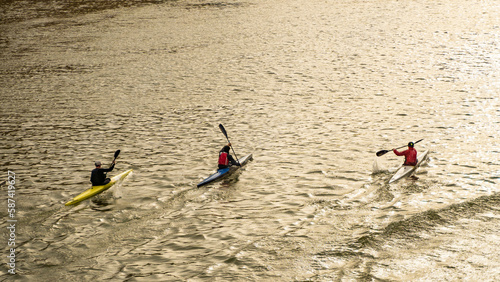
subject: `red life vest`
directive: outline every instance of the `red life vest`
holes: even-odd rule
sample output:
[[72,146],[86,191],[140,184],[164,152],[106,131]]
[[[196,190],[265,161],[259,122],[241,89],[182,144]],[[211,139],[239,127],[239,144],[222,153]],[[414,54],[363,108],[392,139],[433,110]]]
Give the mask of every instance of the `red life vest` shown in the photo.
[[218,163],[220,165],[227,165],[225,166],[229,165],[228,153],[226,152],[222,152],[219,154],[219,158]]

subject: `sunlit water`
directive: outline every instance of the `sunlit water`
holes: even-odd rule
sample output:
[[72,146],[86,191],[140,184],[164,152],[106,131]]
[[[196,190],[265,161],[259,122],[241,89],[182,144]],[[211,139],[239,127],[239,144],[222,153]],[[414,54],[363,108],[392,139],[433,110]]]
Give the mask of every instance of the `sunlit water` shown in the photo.
[[[7,185],[3,184],[1,202],[4,279],[32,281],[112,280],[117,281],[232,281],[236,280],[393,281],[498,281],[500,213],[499,178],[500,3],[493,1],[251,1],[244,2],[154,1],[124,1],[110,5],[84,1],[72,8],[62,3],[33,1],[0,4],[3,17],[0,36],[1,132],[0,161],[6,181],[9,169],[16,174],[16,275],[8,274]],[[135,173],[104,193],[73,208],[63,204],[90,186],[89,178],[95,159],[110,163],[116,149],[122,150],[112,175],[133,168]],[[216,170],[217,153],[227,141],[217,126],[222,122],[239,158],[253,152],[254,160],[230,180],[199,188],[195,185]],[[430,150],[429,160],[416,172],[419,179],[386,184],[402,160],[390,152],[378,159],[374,154],[423,138],[416,146],[417,151]]]

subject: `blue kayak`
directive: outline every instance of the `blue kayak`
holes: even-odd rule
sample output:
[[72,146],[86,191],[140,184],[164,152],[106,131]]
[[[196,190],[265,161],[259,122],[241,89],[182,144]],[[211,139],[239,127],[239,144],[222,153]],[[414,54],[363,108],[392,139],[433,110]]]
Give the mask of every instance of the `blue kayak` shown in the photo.
[[[236,166],[234,165],[230,167],[222,169],[218,169],[217,172],[211,175],[207,178],[202,181],[198,184],[197,183],[197,187],[201,187],[202,186],[210,183],[227,177],[232,174],[236,171],[240,169],[240,166]],[[253,159],[252,154],[250,154],[246,156],[238,160],[240,161],[241,167],[243,167],[249,161]]]

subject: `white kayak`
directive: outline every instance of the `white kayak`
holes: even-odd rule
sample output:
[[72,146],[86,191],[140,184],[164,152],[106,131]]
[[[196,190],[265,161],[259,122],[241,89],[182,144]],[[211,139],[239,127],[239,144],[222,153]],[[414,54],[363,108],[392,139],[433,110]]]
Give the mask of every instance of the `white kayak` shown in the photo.
[[422,153],[418,154],[417,155],[418,161],[417,165],[413,166],[404,166],[404,165],[400,167],[389,181],[389,184],[397,181],[403,178],[411,175],[427,158],[429,150],[427,150]]

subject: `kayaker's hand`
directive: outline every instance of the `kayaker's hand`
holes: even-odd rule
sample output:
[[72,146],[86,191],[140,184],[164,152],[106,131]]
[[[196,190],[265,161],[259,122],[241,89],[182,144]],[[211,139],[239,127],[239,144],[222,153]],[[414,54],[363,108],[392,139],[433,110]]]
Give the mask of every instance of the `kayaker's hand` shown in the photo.
[[231,143],[228,143],[228,146],[231,147]]

